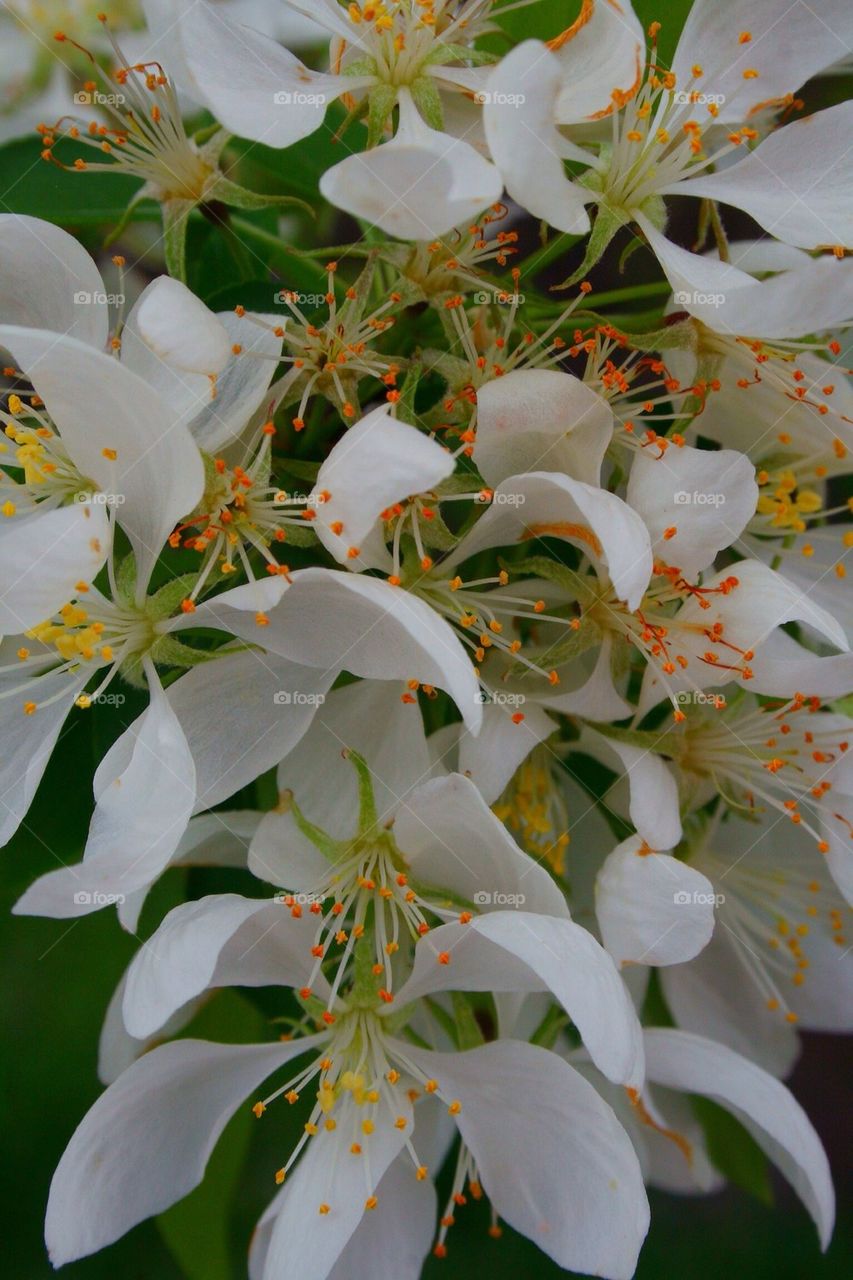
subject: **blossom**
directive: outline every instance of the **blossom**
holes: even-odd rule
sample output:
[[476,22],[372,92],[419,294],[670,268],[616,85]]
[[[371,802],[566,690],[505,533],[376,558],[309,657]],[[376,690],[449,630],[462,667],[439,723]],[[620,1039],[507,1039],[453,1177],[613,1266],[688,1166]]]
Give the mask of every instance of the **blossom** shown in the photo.
[[795,1189],[815,1223],[823,1250],[827,1248],[834,1224],[835,1198],[827,1159],[817,1134],[789,1089],[755,1063],[710,1038],[676,1029],[650,1028],[643,1032],[650,1083],[643,1102],[620,1093],[583,1064],[584,1052],[569,1053],[568,1060],[600,1088],[634,1141],[648,1185],[683,1195],[717,1191],[723,1180],[709,1157],[703,1132],[693,1113],[687,1095],[709,1097],[737,1119]]
[[[187,217],[196,206],[217,202],[240,209],[257,209],[270,206],[307,205],[291,196],[259,195],[240,186],[224,173],[219,161],[230,136],[221,129],[203,141],[189,135],[184,124],[181,103],[173,81],[160,62],[148,59],[130,63],[108,28],[106,15],[97,16],[107,34],[119,67],[97,98],[111,123],[76,121],[64,114],[54,125],[41,123],[36,127],[43,141],[42,159],[79,172],[118,171],[144,180],[126,209],[125,222],[138,202],[149,197],[161,204],[164,226],[164,250],[170,273],[182,281],[186,278],[186,245]],[[94,151],[97,159],[87,160],[79,157],[69,167],[53,152],[59,138],[68,137]],[[97,81],[86,81],[86,94],[98,94]],[[63,45],[71,38],[62,30],[52,37]],[[79,43],[76,47],[97,67],[94,56]],[[114,82],[120,91],[111,89]]]
[[[781,4],[731,4],[721,20],[715,5],[698,0],[684,29],[669,73],[660,71],[653,48],[644,83],[637,64],[632,13],[625,20],[629,30],[616,43],[605,38],[604,26],[617,25],[606,4],[593,5],[586,38],[573,48],[571,30],[556,40],[556,54],[535,40],[520,44],[492,73],[484,116],[489,147],[512,195],[559,230],[583,234],[591,228],[586,205],[598,204],[598,217],[582,273],[597,260],[620,225],[633,222],[642,231],[675,290],[741,292],[756,283],[735,265],[704,259],[675,245],[666,236],[663,197],[693,195],[743,209],[781,241],[808,249],[848,246],[853,236],[843,198],[850,179],[842,141],[850,124],[847,103],[785,126],[747,150],[760,135],[750,122],[757,110],[792,100],[794,89],[850,47],[850,16],[843,3],[832,3],[818,24],[806,6],[795,6],[793,15]],[[589,148],[574,125],[600,115],[610,121],[606,142]],[[572,160],[588,169],[582,180],[566,178],[562,160]],[[610,100],[601,106],[606,84],[614,85]],[[802,40],[792,38],[791,23],[804,32]],[[591,40],[596,25],[602,37]],[[717,124],[728,129],[720,138]]]
[[[443,95],[471,94],[484,84],[483,61],[471,44],[481,25],[484,7],[479,1],[453,13],[444,2],[429,16],[418,7],[402,6],[343,10],[332,0],[317,5],[290,4],[294,11],[308,14],[332,34],[332,72],[314,72],[289,52],[244,26],[237,25],[206,3],[185,6],[179,18],[180,39],[193,87],[221,123],[233,133],[274,147],[287,147],[320,127],[329,103],[340,97],[368,116],[368,152],[350,156],[324,174],[320,189],[330,201],[400,237],[428,239],[474,218],[501,196],[501,179],[496,169],[463,137],[444,132]],[[380,146],[395,105],[399,108],[399,124],[392,140]]]

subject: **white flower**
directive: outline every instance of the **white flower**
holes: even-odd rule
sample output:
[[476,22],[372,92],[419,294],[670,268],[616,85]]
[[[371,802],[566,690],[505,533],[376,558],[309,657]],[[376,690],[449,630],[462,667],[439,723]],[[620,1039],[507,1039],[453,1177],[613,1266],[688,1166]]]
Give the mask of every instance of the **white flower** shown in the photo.
[[[285,1044],[225,1047],[189,1040],[150,1052],[121,1075],[82,1123],[54,1177],[46,1234],[55,1264],[92,1252],[191,1189],[200,1179],[212,1144],[246,1094],[289,1060],[310,1053],[310,1061],[253,1107],[259,1117],[279,1098],[292,1103],[308,1089],[317,1098],[302,1138],[274,1181],[287,1184],[264,1216],[251,1274],[326,1277],[352,1239],[365,1211],[378,1212],[397,1179],[415,1174],[426,1204],[410,1204],[412,1230],[434,1206],[422,1151],[434,1149],[438,1102],[451,1113],[465,1141],[464,1174],[492,1200],[494,1210],[562,1263],[629,1280],[648,1219],[637,1162],[612,1114],[567,1065],[545,1050],[507,1041],[455,1053],[434,1053],[404,1033],[423,996],[454,990],[551,990],[566,1005],[605,1075],[638,1090],[642,1083],[639,1027],[613,965],[589,935],[565,919],[499,910],[468,925],[446,925],[417,944],[415,969],[392,1006],[370,966],[357,959],[355,985],[344,994],[329,987],[314,963],[318,912],[281,903],[224,895],[176,908],[130,967],[121,996],[127,1030],[137,1042],[185,1020],[204,991],[221,985],[293,984],[306,1011],[293,1040]],[[123,1126],[134,1128],[139,1107],[149,1116],[145,1134],[128,1155]],[[523,1079],[526,1098],[540,1098],[532,1116],[512,1103]],[[294,1233],[292,1223],[310,1214],[313,1230]],[[340,913],[342,927],[352,928],[358,911]],[[495,1101],[502,1107],[502,1124],[495,1126]],[[152,1158],[169,1150],[167,1168]],[[418,1024],[432,1040],[429,1020]]]
[[[332,0],[316,5],[290,4],[296,12],[308,14],[333,34],[333,73],[314,72],[292,54],[246,26],[236,24],[205,2],[184,7],[179,18],[180,39],[193,89],[231,133],[282,148],[310,135],[322,124],[328,104],[339,98],[364,104],[369,116],[368,153],[349,156],[324,175],[320,189],[335,204],[403,238],[429,239],[473,218],[501,197],[501,179],[496,169],[468,142],[443,131],[442,94],[475,94],[486,81],[479,57],[469,43],[478,33],[485,6],[478,0],[451,14],[444,3],[429,22],[419,6],[395,5],[390,9],[353,6],[346,11]],[[396,103],[401,118],[394,139],[379,147]]]
[[[590,227],[586,205],[599,205],[598,221],[583,270],[596,261],[620,225],[631,221],[641,228],[675,290],[740,292],[756,283],[736,266],[704,259],[678,247],[664,236],[664,196],[693,195],[741,208],[778,238],[804,248],[839,248],[853,243],[853,229],[846,208],[851,173],[844,140],[849,129],[849,103],[833,107],[780,129],[735,163],[719,164],[759,136],[748,122],[756,110],[779,101],[849,48],[853,36],[849,6],[834,0],[817,19],[807,5],[732,3],[721,14],[717,5],[698,0],[682,33],[671,72],[661,71],[653,48],[645,83],[634,73],[636,24],[628,4],[627,31],[616,43],[605,38],[604,26],[618,25],[605,3],[594,6],[584,42],[563,41],[557,54],[535,40],[521,44],[505,58],[489,80],[485,125],[490,149],[514,199],[561,231],[584,234]],[[600,115],[609,116],[610,128],[596,149],[585,146],[582,131],[567,129],[572,142],[558,129]],[[582,181],[565,177],[563,159],[589,167]],[[717,125],[725,123],[730,131],[720,139]],[[600,40],[592,40],[594,25],[602,26]],[[508,106],[510,93],[522,101]]]
[[714,1040],[679,1030],[652,1027],[643,1031],[649,1084],[643,1101],[620,1092],[585,1065],[583,1052],[569,1053],[568,1060],[601,1090],[634,1141],[647,1184],[679,1195],[718,1191],[723,1181],[706,1151],[705,1139],[687,1095],[707,1097],[723,1107],[741,1123],[798,1194],[815,1223],[823,1250],[827,1248],[834,1224],[835,1200],[828,1162],[819,1138],[804,1112],[787,1088],[755,1063]]

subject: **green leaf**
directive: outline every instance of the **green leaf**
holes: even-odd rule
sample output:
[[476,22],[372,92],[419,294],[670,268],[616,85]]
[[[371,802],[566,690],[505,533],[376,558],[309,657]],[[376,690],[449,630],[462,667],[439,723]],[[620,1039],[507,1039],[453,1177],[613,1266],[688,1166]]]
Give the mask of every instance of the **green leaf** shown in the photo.
[[[229,1229],[232,1200],[238,1185],[252,1134],[253,1118],[249,1107],[241,1107],[227,1126],[210,1159],[203,1182],[188,1196],[156,1219],[158,1230],[188,1280],[231,1280],[235,1273]],[[263,1017],[243,997],[231,991],[225,991],[195,1020],[191,1029],[197,1034],[197,1024],[204,1024],[208,1038],[215,1040],[238,1038],[246,1043],[263,1041],[265,1032]]]
[[[0,148],[0,169],[4,175],[3,191],[0,197],[0,212],[34,215],[67,228],[81,228],[116,223],[125,215],[129,205],[142,186],[141,181],[118,173],[63,171],[55,165],[41,159],[42,144],[39,138],[26,138],[11,142]],[[91,158],[91,150],[63,142],[57,145],[56,153],[65,164],[72,164],[76,157]],[[157,205],[150,200],[132,209],[132,221],[152,220],[158,216]]]

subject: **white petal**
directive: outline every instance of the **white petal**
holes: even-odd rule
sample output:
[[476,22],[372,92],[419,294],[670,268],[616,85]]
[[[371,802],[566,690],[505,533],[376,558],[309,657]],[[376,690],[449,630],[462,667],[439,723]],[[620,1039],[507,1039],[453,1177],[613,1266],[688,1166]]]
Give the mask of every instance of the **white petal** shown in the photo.
[[676,858],[651,851],[639,837],[635,836],[622,843],[608,856],[598,876],[596,887],[597,912],[604,945],[620,967],[631,964],[660,965],[678,964],[693,958],[710,940],[714,927],[714,887],[704,876]]
[[223,801],[280,762],[305,733],[334,680],[336,673],[298,664],[272,654],[245,652],[223,657],[194,668],[170,686],[167,696],[185,735],[195,765],[197,793],[195,810],[209,808]]
[[592,200],[591,194],[566,178],[563,158],[589,158],[565,140],[556,127],[555,115],[563,83],[563,70],[559,59],[538,41],[530,40],[518,46],[499,63],[488,83],[484,108],[484,125],[491,154],[503,177],[508,194],[523,207],[558,230],[581,235],[589,231],[590,221],[584,205]]
[[483,728],[476,737],[466,732],[462,733],[459,745],[458,772],[470,777],[487,803],[494,804],[514,774],[536,745],[548,738],[556,729],[556,722],[533,702],[524,703],[523,720],[515,724],[513,716],[519,713],[517,705],[488,702],[484,704]]
[[[39,676],[37,685],[18,694],[10,691],[20,688],[25,679],[22,672],[13,668],[18,642],[5,640],[0,647],[3,665],[12,668],[0,674],[0,691],[5,695],[0,703],[0,717],[4,747],[0,771],[0,846],[9,841],[26,815],[69,711],[87,679],[85,672],[72,676],[64,672],[47,673]],[[24,704],[29,700],[36,702],[38,708],[31,714],[24,713]],[[27,676],[35,673],[28,669]]]
[[343,93],[359,88],[362,82],[358,78],[324,74],[310,70],[292,54],[272,40],[230,20],[215,7],[200,0],[179,22],[186,62],[197,93],[228,131],[271,147],[287,147],[314,132],[323,122],[327,106]]
[[499,1041],[463,1054],[435,1054],[406,1046],[406,1051],[428,1075],[438,1080],[443,1096],[452,1096],[462,1104],[456,1123],[476,1162],[483,1186],[498,1215],[527,1236],[563,1268],[625,1280],[634,1275],[638,1254],[650,1220],[640,1168],[631,1143],[613,1113],[588,1082],[554,1053],[515,1041]]
[[5,519],[0,529],[0,633],[13,634],[23,633],[53,615],[65,604],[79,595],[78,582],[91,584],[105,562],[112,542],[106,504],[76,502],[71,505],[50,511],[37,509]]
[[232,355],[223,371],[217,378],[214,396],[207,395],[201,407],[189,423],[189,429],[200,448],[210,453],[237,439],[262,408],[281,353],[282,339],[274,333],[275,324],[254,322],[248,313],[242,317],[230,312],[219,314],[218,318],[227,333],[230,345],[241,347],[240,355]]
[[104,283],[92,258],[74,238],[58,226],[31,216],[4,214],[0,216],[0,315],[4,324],[46,329],[74,337],[102,350],[108,338],[109,312]]
[[829,1245],[834,1219],[834,1195],[828,1161],[818,1137],[804,1112],[786,1087],[758,1066],[724,1046],[686,1032],[664,1029],[646,1031],[645,1040],[650,1079],[669,1087],[709,1096],[732,1112],[745,1126],[795,1189],[815,1221],[823,1249]]
[[[131,1035],[140,1040],[155,1035],[180,1008],[210,988],[234,985],[253,987],[268,985],[305,986],[313,965],[311,950],[318,926],[310,914],[295,919],[283,902],[225,894],[209,896],[174,908],[135,957],[128,970],[123,1005],[124,1022]],[[318,990],[326,986],[321,978]]]
[[742,297],[746,297],[747,315],[755,308],[753,300],[760,288],[759,282],[738,266],[723,262],[713,257],[693,253],[676,245],[658,230],[644,214],[635,211],[635,221],[644,233],[674,292],[674,303],[713,328],[718,321],[721,308],[726,307],[734,315]]
[[95,1103],[74,1134],[53,1176],[46,1220],[46,1241],[54,1267],[88,1255],[116,1240],[137,1223],[168,1208],[200,1183],[210,1154],[227,1121],[250,1092],[275,1069],[297,1055],[310,1050],[316,1037],[296,1042],[255,1045],[216,1045],[188,1039],[165,1045],[134,1063]]
[[660,978],[667,1005],[679,1027],[710,1037],[755,1060],[775,1075],[783,1076],[789,1073],[798,1055],[798,1035],[780,1014],[767,1009],[766,995],[756,980],[754,960],[744,953],[735,935],[724,927],[716,930],[706,948],[691,963],[663,968]]
[[582,549],[600,573],[607,574],[620,597],[633,609],[639,606],[651,576],[652,556],[648,533],[644,523],[624,501],[606,491],[555,473],[535,472],[513,477],[496,488],[491,506],[444,564],[453,567],[483,549],[549,537],[563,538]]
[[175,1035],[189,1023],[203,1003],[203,999],[194,1000],[179,1009],[162,1028],[161,1035],[139,1040],[128,1034],[123,1018],[122,1009],[127,973],[124,973],[110,1001],[100,1035],[98,1053],[98,1078],[105,1085],[112,1084],[135,1061],[158,1044],[160,1040]]
[[[777,0],[704,0],[693,4],[681,35],[673,64],[679,87],[720,95],[719,121],[742,122],[763,105],[782,105],[784,99],[839,59],[848,56],[853,40],[853,19],[847,0],[824,0],[818,9],[806,3],[783,5]],[[692,66],[701,65],[702,75],[694,80]],[[742,31],[748,31],[752,39],[742,43],[739,38]],[[758,71],[758,76],[744,77],[744,71]]]
[[502,194],[502,181],[497,169],[464,140],[429,128],[419,115],[407,90],[399,91],[400,123],[395,138],[364,153],[352,154],[324,173],[319,188],[329,202],[399,238],[424,240],[443,235],[458,225],[470,223],[487,207],[496,203]]
[[[453,472],[455,463],[452,454],[416,428],[394,420],[388,406],[381,406],[366,415],[343,436],[320,467],[315,487],[318,493],[329,493],[329,497],[317,504],[317,518],[311,524],[322,543],[338,562],[354,569],[379,568],[391,572],[391,555],[383,549],[377,557],[363,553],[355,558],[350,553],[351,549],[360,550],[379,523],[381,513],[397,502],[432,489]],[[333,531],[331,525],[342,525],[340,532]]]
[[569,916],[562,893],[546,871],[518,847],[503,824],[493,814],[473,783],[458,773],[425,782],[404,800],[395,819],[395,838],[417,881],[445,888],[478,905],[480,910],[503,910],[508,898],[530,911],[565,917]]
[[81,474],[92,479],[103,492],[122,500],[116,506],[116,517],[130,537],[137,559],[139,593],[144,591],[162,547],[177,521],[192,511],[203,494],[204,474],[201,457],[187,430],[176,422],[169,405],[120,362],[75,340],[40,331],[0,326],[0,341],[7,345],[25,370],[59,430],[63,442]]
[[639,87],[645,61],[645,33],[628,0],[593,0],[582,7],[580,15],[571,26],[551,43],[564,70],[565,81],[557,103],[556,118],[562,124],[571,124],[608,115],[614,110],[614,96],[630,97]]
[[474,919],[469,925],[448,924],[431,931],[417,944],[413,974],[395,996],[401,1007],[417,996],[445,990],[509,991],[526,992],[549,990],[573,1020],[594,1062],[609,1080],[639,1088],[643,1079],[643,1058],[640,1026],[625,985],[609,955],[586,930],[569,920],[517,910],[500,910]]
[[808,249],[853,244],[853,222],[849,194],[853,180],[853,161],[848,144],[853,115],[853,104],[846,102],[796,121],[770,134],[757,148],[735,164],[715,174],[689,179],[664,189],[663,193],[693,195],[711,198],[744,210],[769,232],[783,241]]
[[82,864],[60,869],[40,878],[16,904],[16,913],[68,918],[83,915],[110,905],[154,881],[169,862],[188,824],[195,795],[195,772],[185,737],[158,681],[150,680],[151,702],[147,709],[110,749],[96,772],[94,783],[96,802]]
[[[357,1117],[345,1111],[356,1112],[355,1104],[344,1104],[345,1110],[338,1119],[338,1129],[332,1133],[323,1129],[310,1142],[298,1164],[290,1186],[285,1188],[278,1202],[280,1206],[272,1231],[263,1275],[265,1280],[326,1280],[346,1245],[354,1236],[365,1214],[365,1200],[374,1190],[403,1147],[412,1125],[412,1106],[404,1096],[394,1098],[401,1117],[407,1120],[406,1128],[395,1128],[386,1112],[380,1112],[375,1129],[368,1140],[363,1138],[364,1155],[353,1155],[349,1149],[352,1133],[356,1131]],[[318,1214],[319,1204],[328,1204],[329,1212],[323,1215]],[[306,1231],[306,1218],[312,1225]]]
[[133,331],[157,360],[180,371],[205,375],[217,375],[226,366],[230,353],[228,335],[219,319],[181,282],[165,275],[153,281],[142,293],[128,319],[128,324],[133,320]]
[[617,757],[630,786],[630,819],[640,836],[653,850],[664,851],[674,848],[682,838],[677,784],[672,772],[665,762],[655,753],[586,729],[581,745],[582,749],[591,748],[593,754],[611,764],[607,756],[611,753]]
[[492,485],[529,471],[563,472],[590,485],[599,485],[601,464],[613,433],[613,415],[607,403],[576,377],[556,370],[521,369],[486,383],[478,392],[477,432],[473,458],[485,480]]
[[718,552],[734,543],[755,513],[759,495],[754,466],[746,455],[730,450],[701,450],[686,446],[671,448],[660,458],[638,451],[632,465],[626,500],[642,517],[649,531],[655,557],[680,568],[689,580],[713,563]]
[[[321,568],[294,571],[290,585],[280,578],[239,587],[200,607],[191,618],[198,625],[209,625],[203,619],[284,657],[338,674],[342,669],[367,678],[413,680],[447,690],[457,704],[468,727],[475,733],[481,724],[482,708],[477,696],[478,686],[471,662],[451,627],[425,603],[407,592],[378,579]],[[269,600],[268,624],[259,626],[251,615],[266,596]],[[280,603],[272,603],[278,591],[282,591]]]

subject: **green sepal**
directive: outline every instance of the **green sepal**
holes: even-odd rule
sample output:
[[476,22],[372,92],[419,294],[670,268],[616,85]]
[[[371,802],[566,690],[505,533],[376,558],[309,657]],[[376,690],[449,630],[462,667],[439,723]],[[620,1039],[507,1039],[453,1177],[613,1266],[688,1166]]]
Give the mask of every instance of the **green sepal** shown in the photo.
[[569,1020],[563,1010],[555,1005],[549,1009],[531,1036],[530,1043],[548,1049],[553,1049],[561,1032],[568,1024]]
[[279,804],[276,811],[280,813],[291,812],[299,830],[323,855],[329,862],[333,864],[339,861],[341,853],[340,843],[335,840],[320,828],[308,820],[302,812],[295,800],[292,792],[286,791],[281,795]]
[[611,724],[585,720],[588,727],[604,737],[656,754],[671,755],[675,752],[668,750],[667,740],[679,734],[678,726],[673,725],[663,732],[620,728]]
[[475,66],[492,65],[499,61],[498,55],[464,45],[449,43],[438,43],[431,51],[424,60],[424,66],[431,65],[446,65],[456,62]]
[[149,617],[156,621],[171,617],[177,610],[185,599],[189,597],[198,579],[198,574],[187,574],[172,580],[155,592],[148,600],[146,607],[146,611]]
[[380,83],[370,90],[368,97],[368,130],[367,145],[368,149],[379,145],[384,138],[386,126],[391,116],[397,100],[398,92],[396,86]]
[[151,649],[150,656],[157,663],[164,666],[174,666],[188,669],[217,659],[221,655],[215,650],[196,650],[171,635],[164,635],[157,639]]
[[430,76],[421,76],[411,84],[412,97],[422,117],[433,130],[444,131],[444,112],[437,84]]
[[135,599],[137,576],[137,567],[134,555],[130,553],[123,558],[118,565],[115,575],[116,585],[116,593],[122,603],[133,604]]
[[164,253],[167,269],[170,275],[181,282],[186,284],[186,246],[188,217],[196,202],[186,199],[169,199],[162,204]]
[[343,753],[345,758],[352,764],[356,771],[358,783],[359,806],[358,831],[361,837],[375,831],[378,824],[378,818],[371,772],[364,758],[358,753],[346,747]]
[[620,210],[614,210],[602,203],[598,210],[587,245],[584,258],[580,267],[560,285],[552,286],[552,293],[568,289],[584,279],[600,260],[618,232],[628,221],[627,215]]
[[593,584],[595,580],[586,577],[550,558],[534,556],[515,563],[502,564],[503,568],[515,575],[525,574],[541,578],[554,583],[564,589],[583,606],[593,604],[598,598],[598,594]]
[[485,1042],[485,1038],[477,1020],[469,999],[464,993],[455,991],[451,993],[456,1031],[457,1044],[460,1051],[464,1051],[482,1046]]
[[256,193],[220,175],[212,186],[207,199],[219,201],[229,206],[246,211],[254,211],[275,207],[296,206],[313,218],[317,217],[313,207],[305,201],[295,196]]

